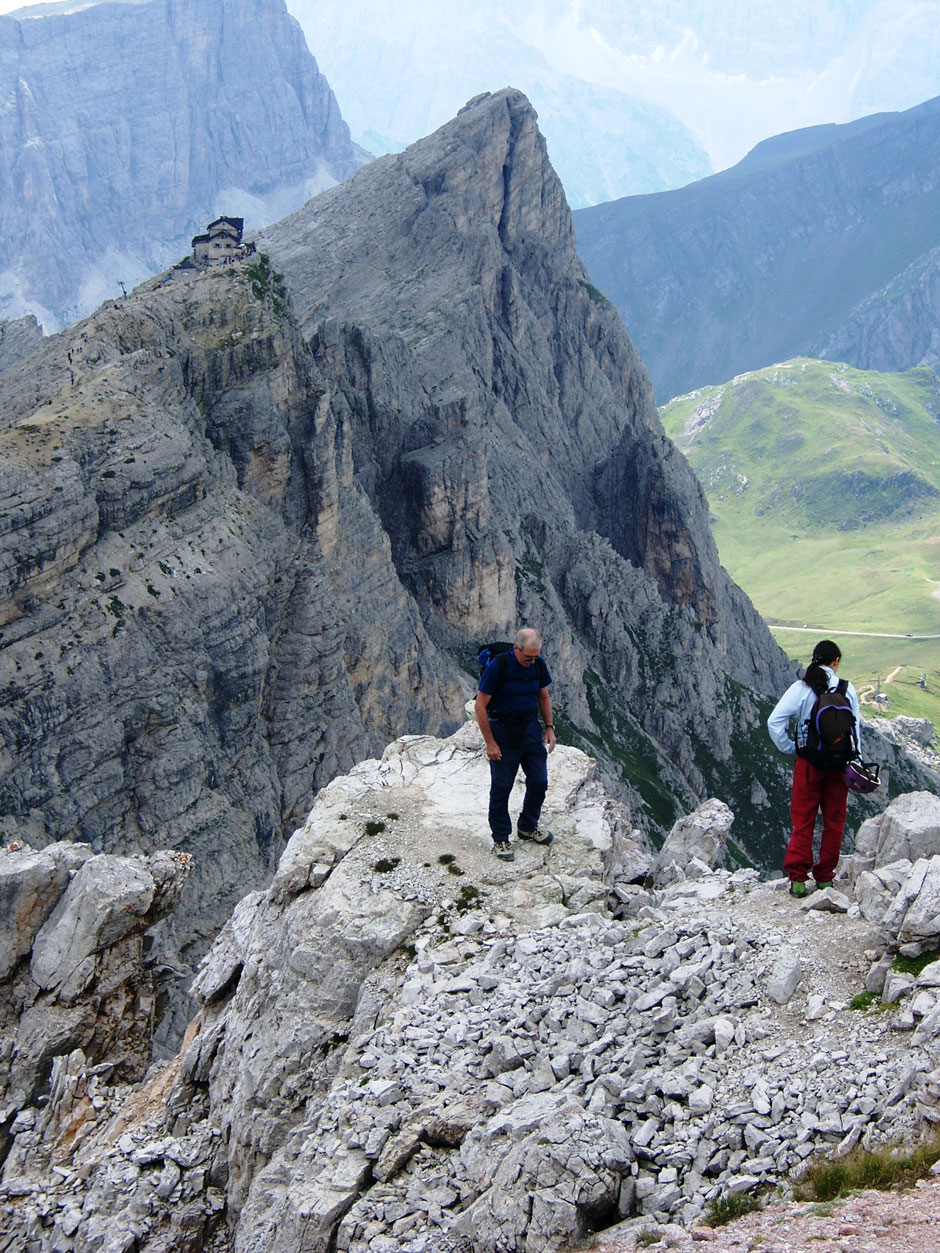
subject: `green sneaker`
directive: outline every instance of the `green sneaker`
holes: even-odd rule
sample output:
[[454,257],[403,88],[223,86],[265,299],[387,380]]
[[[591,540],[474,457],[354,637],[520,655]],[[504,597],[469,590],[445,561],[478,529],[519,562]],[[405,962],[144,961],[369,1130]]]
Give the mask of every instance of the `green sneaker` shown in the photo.
[[833,880],[829,880],[827,881],[817,881],[816,884],[818,890],[823,890],[829,888],[833,886]]
[[806,883],[801,881],[791,881],[789,891],[791,895],[800,898],[808,896],[808,888]]

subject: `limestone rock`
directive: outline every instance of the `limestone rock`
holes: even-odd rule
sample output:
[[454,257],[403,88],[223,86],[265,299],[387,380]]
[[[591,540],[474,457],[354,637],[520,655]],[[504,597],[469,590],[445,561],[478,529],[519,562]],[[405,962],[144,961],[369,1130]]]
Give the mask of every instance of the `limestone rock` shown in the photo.
[[880,867],[873,871],[864,871],[859,875],[855,884],[855,895],[862,916],[870,921],[881,921],[911,869],[911,862],[907,859]]
[[43,339],[42,330],[34,315],[27,315],[21,318],[6,321],[0,320],[0,372],[10,367],[39,347]]
[[868,820],[860,827],[856,837],[856,854],[869,860],[877,867],[905,859],[912,861],[940,854],[940,796],[932,792],[919,791],[904,794],[895,798],[881,814]]
[[75,998],[95,974],[94,956],[102,949],[118,942],[150,913],[156,887],[146,867],[133,859],[101,855],[86,862],[71,880],[56,907],[33,940],[30,977],[44,991],[56,991],[65,1003]]
[[[189,856],[163,852],[148,858],[120,858],[93,854],[89,847],[58,843],[37,854],[28,850],[0,852],[0,891],[3,897],[3,966],[0,977],[0,1107],[7,1111],[7,1124],[21,1107],[36,1098],[54,1065],[76,1051],[80,1056],[73,1067],[76,1084],[86,1084],[86,1068],[102,1067],[127,1079],[139,1078],[150,1064],[157,993],[154,971],[147,959],[146,931],[176,904],[192,865]],[[53,1122],[68,1126],[68,1110],[60,1105],[42,1123],[51,1142],[55,1137]],[[90,1105],[83,1115],[94,1117]]]
[[8,978],[21,957],[30,952],[34,937],[59,899],[68,879],[68,871],[49,854],[42,852],[4,852],[0,853],[0,980]]
[[[213,1247],[290,1253],[301,1247],[352,1253],[519,1253],[530,1247],[560,1250],[623,1219],[679,1233],[697,1225],[714,1197],[771,1188],[819,1154],[904,1140],[940,1107],[940,973],[889,977],[890,955],[880,960],[881,990],[901,1007],[893,1018],[850,1010],[844,991],[861,970],[852,960],[872,945],[872,928],[854,914],[810,917],[752,871],[696,869],[696,879],[649,890],[635,917],[617,921],[603,903],[633,832],[630,814],[598,785],[595,762],[564,745],[552,755],[546,817],[557,837],[550,849],[520,846],[514,864],[493,863],[483,807],[488,776],[478,734],[469,723],[446,740],[405,736],[325,789],[282,857],[276,886],[246,895],[204,962],[195,989],[201,1007],[180,1057],[133,1086],[115,1082],[116,1060],[74,1045],[51,1059],[46,1099],[18,1106],[0,1184],[0,1221],[13,1242],[53,1230],[62,1249],[110,1249],[132,1229],[139,1244],[177,1253]],[[170,884],[159,858],[145,864],[155,884]]]
[[904,736],[914,739],[923,746],[929,745],[933,737],[935,728],[933,723],[926,719],[922,719],[900,716],[890,720],[893,726]]
[[[588,746],[640,830],[663,830],[710,792],[740,806],[756,862],[779,841],[787,781],[774,765],[761,778],[771,804],[752,802],[754,753],[773,756],[762,730],[766,701],[789,681],[789,663],[718,562],[699,485],[662,433],[644,370],[614,310],[597,298],[576,255],[570,216],[528,102],[512,90],[477,99],[436,135],[325,192],[258,242],[273,258],[269,270],[231,267],[167,285],[157,280],[64,332],[0,375],[0,649],[9,683],[0,710],[0,819],[4,836],[44,844],[67,833],[110,855],[169,845],[195,857],[182,905],[154,940],[169,965],[193,968],[244,893],[262,889],[319,789],[402,734],[448,735],[460,725],[479,643],[529,620],[543,627],[557,701],[574,742]],[[275,891],[314,890],[335,856],[311,839]],[[181,1037],[189,1013],[179,1000],[160,1040]],[[746,767],[731,750],[739,735],[750,743]],[[627,858],[623,878],[630,885],[646,867]]]
[[767,993],[778,1004],[786,1004],[793,995],[803,975],[803,966],[798,954],[788,946],[782,946],[767,979]]
[[[7,16],[0,21],[0,176],[0,317],[36,313],[50,332],[87,313],[104,298],[133,285],[190,252],[190,239],[217,213],[246,217],[251,228],[273,220],[317,191],[349,175],[366,157],[351,142],[332,93],[281,0],[234,0],[222,11],[205,0],[151,0],[127,6],[93,5],[75,10]],[[5,332],[0,335],[0,370],[4,359]]]
[[[590,1229],[595,1215],[616,1211],[623,1182],[635,1157],[629,1135],[620,1122],[586,1113],[579,1101],[545,1101],[535,1098],[521,1137],[505,1119],[494,1119],[476,1135],[480,1144],[463,1146],[471,1176],[478,1169],[486,1190],[452,1225],[453,1234],[470,1238],[473,1249],[522,1248],[527,1245],[548,1251],[567,1249]],[[479,1167],[472,1164],[478,1151]]]
[[681,819],[673,826],[653,866],[652,873],[654,881],[659,885],[682,880],[688,877],[695,861],[711,870],[721,858],[734,817],[729,807],[717,799],[708,799],[691,814]]
[[940,937],[940,854],[929,858],[920,858],[914,862],[883,919],[884,928],[894,936],[899,944],[930,940]]

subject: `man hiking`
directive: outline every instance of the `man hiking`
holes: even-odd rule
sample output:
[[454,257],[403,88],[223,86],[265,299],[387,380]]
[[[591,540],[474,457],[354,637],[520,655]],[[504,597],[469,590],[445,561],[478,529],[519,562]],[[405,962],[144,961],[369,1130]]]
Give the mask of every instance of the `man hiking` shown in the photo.
[[539,828],[539,819],[547,788],[547,753],[553,751],[556,744],[549,687],[551,679],[546,663],[541,658],[542,639],[537,631],[526,628],[519,631],[510,650],[492,657],[481,674],[474,711],[483,737],[491,775],[488,817],[496,856],[505,862],[515,859],[509,839],[513,828],[507,803],[520,765],[526,780],[525,795],[517,826],[517,838],[546,846],[554,838],[551,832]]

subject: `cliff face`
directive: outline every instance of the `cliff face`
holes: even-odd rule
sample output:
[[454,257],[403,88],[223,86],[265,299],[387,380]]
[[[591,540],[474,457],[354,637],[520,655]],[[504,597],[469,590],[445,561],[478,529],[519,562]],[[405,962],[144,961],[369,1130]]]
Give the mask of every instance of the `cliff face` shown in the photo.
[[922,254],[890,283],[866,299],[827,340],[820,355],[831,360],[848,361],[867,369],[890,371],[902,370],[916,364],[927,364],[940,372],[940,246]]
[[[165,843],[198,858],[174,947],[200,952],[247,886],[264,874],[281,835],[306,813],[316,788],[359,759],[387,731],[441,726],[461,704],[460,690],[428,643],[417,608],[396,580],[385,535],[367,507],[343,519],[342,543],[322,547],[319,528],[337,530],[335,503],[318,508],[318,474],[345,475],[329,446],[336,435],[327,388],[289,322],[255,294],[246,275],[215,272],[111,306],[4,374],[3,493],[3,831],[41,842],[53,837],[88,840],[97,851],[132,851]],[[357,600],[367,590],[376,657],[369,653]]]
[[575,214],[580,252],[593,278],[620,309],[648,367],[661,402],[700,385],[725,381],[738,373],[802,355],[836,357],[863,368],[903,369],[929,358],[936,311],[935,251],[940,241],[940,99],[899,114],[882,114],[843,126],[816,127],[764,142],[730,170],[676,192],[629,198]]
[[[746,599],[719,568],[700,487],[659,426],[645,373],[614,309],[590,286],[576,257],[569,215],[527,101],[514,91],[477,99],[439,133],[322,195],[259,242],[286,277],[262,260],[169,284],[156,280],[59,336],[0,376],[0,622],[4,684],[0,706],[0,828],[38,845],[55,838],[81,839],[108,853],[168,846],[194,855],[195,867],[167,944],[192,961],[244,892],[260,882],[322,785],[399,734],[453,730],[474,687],[476,648],[528,621],[543,630],[562,740],[588,750],[642,829],[665,831],[679,811],[710,792],[736,806],[744,850],[762,865],[777,865],[787,785],[761,725],[771,696],[790,681],[790,668]],[[914,782],[899,766],[891,780],[899,789]]]
[[786,676],[787,666],[752,608],[719,567],[700,487],[662,432],[644,369],[614,309],[590,283],[577,257],[569,213],[525,97],[509,91],[476,99],[451,124],[398,157],[384,157],[265,233],[260,242],[286,277],[296,315],[320,366],[344,394],[357,480],[377,499],[402,579],[425,610],[430,632],[447,650],[529,619],[545,628],[550,656],[564,669],[563,713],[596,752],[627,761],[626,773],[649,784],[643,796],[663,826],[676,812],[666,795],[701,795],[718,759],[726,763],[725,784],[736,791],[735,762],[726,762],[735,729],[757,723],[756,708],[740,709],[727,681],[768,692]]
[[207,0],[152,0],[139,4],[98,4],[73,13],[0,18],[0,277],[0,316],[34,312],[50,330],[89,310],[125,283],[128,287],[189,251],[189,238],[219,212],[240,215],[254,227],[281,215],[316,191],[348,176],[364,159],[352,143],[330,89],[282,0],[235,0],[222,6]]

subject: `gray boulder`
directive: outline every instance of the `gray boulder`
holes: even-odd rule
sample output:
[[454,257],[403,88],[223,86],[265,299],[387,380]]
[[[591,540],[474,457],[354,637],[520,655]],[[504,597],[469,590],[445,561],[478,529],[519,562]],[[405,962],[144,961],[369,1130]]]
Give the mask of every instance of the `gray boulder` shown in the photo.
[[517,1103],[510,1117],[495,1118],[471,1132],[460,1149],[470,1183],[484,1190],[451,1227],[453,1235],[466,1237],[474,1250],[533,1248],[549,1253],[571,1247],[593,1228],[596,1216],[616,1211],[635,1156],[629,1133],[619,1121],[587,1113],[578,1100],[553,1097],[537,1097]]
[[940,854],[940,795],[926,791],[916,791],[897,796],[882,813],[870,818],[861,825],[856,836],[856,855],[868,869],[906,859],[912,861]]
[[83,991],[95,974],[95,955],[101,950],[120,941],[149,914],[157,886],[146,868],[138,859],[99,855],[86,862],[75,875],[50,916],[36,935],[32,947],[30,974],[36,985],[45,991],[56,991],[60,1000],[67,1003]]
[[940,934],[940,854],[929,858],[921,858],[914,862],[882,920],[883,927],[894,937],[897,944],[916,944],[926,941],[936,941]]
[[912,863],[908,860],[901,861],[882,866],[872,871],[863,871],[858,877],[855,883],[855,896],[862,917],[872,922],[881,921],[911,869]]
[[0,925],[0,1106],[8,1112],[6,1122],[39,1094],[55,1062],[78,1050],[81,1055],[79,1070],[99,1066],[128,1080],[140,1078],[151,1063],[154,1024],[159,988],[149,952],[149,929],[176,904],[193,864],[189,855],[166,852],[131,859],[92,854],[88,846],[59,843],[36,853],[29,850],[0,852],[0,898],[6,907]]
[[785,1005],[792,997],[803,975],[803,965],[798,954],[790,946],[782,945],[766,981],[766,992],[777,1005]]
[[713,798],[704,802],[692,813],[678,820],[671,830],[653,866],[652,875],[655,884],[660,887],[680,881],[714,867],[723,855],[728,835],[734,820],[734,813],[721,801]]
[[68,871],[47,852],[10,852],[0,849],[0,980],[6,979],[23,956],[30,952],[34,937],[58,901],[68,880]]
[[892,725],[902,736],[910,738],[924,746],[929,745],[933,738],[935,728],[934,723],[927,719],[922,719],[900,716],[890,720]]

